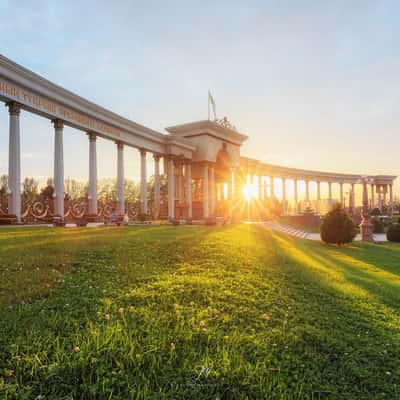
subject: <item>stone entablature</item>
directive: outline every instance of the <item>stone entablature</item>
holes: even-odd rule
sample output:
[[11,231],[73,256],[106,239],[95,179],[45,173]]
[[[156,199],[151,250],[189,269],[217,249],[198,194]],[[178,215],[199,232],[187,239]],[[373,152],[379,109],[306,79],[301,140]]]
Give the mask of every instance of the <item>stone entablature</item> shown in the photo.
[[226,151],[229,156],[232,168],[239,167],[240,161],[240,147],[244,141],[248,139],[248,136],[221,125],[215,121],[203,120],[166,128],[172,137],[184,138],[189,142],[196,147],[196,151],[193,155],[193,161],[198,162],[205,162],[216,163],[218,155],[222,149]]
[[99,136],[115,141],[119,141],[125,144],[152,152],[182,156],[190,159],[195,148],[184,140],[171,140],[168,136],[127,119],[79,96],[53,83],[0,55],[0,100],[7,102],[17,102],[22,108],[52,120],[57,119],[62,120],[65,124],[78,129],[94,133]]
[[[244,157],[240,157],[240,167],[255,175],[268,176],[276,178],[282,178],[313,181],[318,182],[344,183],[351,184],[359,184],[366,175],[354,174],[350,174],[331,172],[308,170],[281,166],[264,163],[254,159]],[[387,185],[392,184],[396,177],[392,175],[373,175],[366,177],[370,179],[373,184],[380,185]]]

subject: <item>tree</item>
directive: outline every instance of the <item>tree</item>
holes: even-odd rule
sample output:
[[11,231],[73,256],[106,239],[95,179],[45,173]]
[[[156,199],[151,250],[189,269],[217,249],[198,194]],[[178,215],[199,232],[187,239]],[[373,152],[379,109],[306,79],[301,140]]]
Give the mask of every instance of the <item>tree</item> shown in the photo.
[[22,195],[25,201],[33,201],[38,194],[38,190],[39,182],[33,178],[25,178],[23,184],[23,191]]
[[75,180],[75,179],[68,178],[64,181],[65,193],[67,193],[69,198],[74,199],[78,199],[84,197],[87,192],[88,188],[86,183],[83,183]]
[[8,177],[7,175],[4,175],[0,176],[0,196],[6,196],[7,192],[8,184]]
[[357,232],[356,227],[352,220],[348,215],[344,209],[341,204],[336,204],[331,211],[326,214],[323,220],[321,227],[321,239],[326,243],[342,245],[343,244],[352,242]]
[[47,183],[45,187],[42,188],[40,192],[40,196],[45,200],[52,200],[53,198],[54,190],[53,181],[50,177],[48,180],[47,178]]

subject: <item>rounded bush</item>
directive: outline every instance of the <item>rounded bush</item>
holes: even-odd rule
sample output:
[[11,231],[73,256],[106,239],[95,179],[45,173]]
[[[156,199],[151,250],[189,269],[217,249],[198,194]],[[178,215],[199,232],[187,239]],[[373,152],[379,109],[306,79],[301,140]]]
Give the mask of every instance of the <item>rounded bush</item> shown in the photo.
[[336,204],[331,211],[326,214],[323,220],[320,231],[321,231],[321,239],[326,243],[339,245],[352,242],[357,233],[356,226],[343,208],[340,204]]
[[374,218],[372,219],[373,227],[373,233],[384,233],[384,223],[378,218]]
[[388,241],[395,242],[400,242],[400,224],[394,224],[390,225],[387,231],[387,237]]

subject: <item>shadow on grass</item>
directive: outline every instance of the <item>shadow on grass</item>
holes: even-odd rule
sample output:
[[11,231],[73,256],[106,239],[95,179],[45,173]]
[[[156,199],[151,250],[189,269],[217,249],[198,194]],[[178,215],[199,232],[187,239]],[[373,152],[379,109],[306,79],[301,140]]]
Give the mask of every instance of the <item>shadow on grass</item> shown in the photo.
[[392,252],[378,245],[368,244],[356,244],[341,248],[329,246],[321,243],[298,242],[296,247],[313,259],[321,266],[327,267],[325,271],[331,278],[336,273],[340,273],[344,280],[354,285],[353,290],[365,290],[364,295],[374,298],[386,305],[392,307],[396,313],[400,302],[400,278],[399,274],[400,264],[400,247]]
[[[80,249],[72,257],[73,272],[65,276],[64,283],[45,300],[1,311],[0,370],[14,368],[18,387],[38,393],[90,397],[91,389],[95,398],[194,398],[199,399],[218,398],[335,399],[386,398],[397,398],[400,383],[395,371],[399,370],[398,318],[377,297],[346,277],[347,265],[338,265],[327,248],[329,261],[324,261],[324,247],[271,233],[256,225],[218,228],[171,227],[131,234],[129,229],[121,236]],[[126,314],[130,306],[134,307],[132,314]],[[122,305],[126,313],[118,313]],[[79,344],[79,352],[72,351]]]
[[[326,390],[335,398],[383,398],[385,393],[393,398],[399,396],[399,377],[392,374],[400,368],[400,361],[397,355],[400,349],[399,331],[400,321],[397,305],[400,297],[398,283],[390,283],[387,274],[368,266],[367,270],[359,267],[360,259],[351,259],[350,254],[355,250],[359,255],[358,248],[348,248],[343,252],[345,261],[341,260],[341,249],[332,249],[318,243],[308,242],[295,239],[282,234],[272,233],[275,245],[284,252],[290,261],[281,263],[287,271],[286,278],[286,289],[290,298],[303,298],[302,303],[296,306],[299,321],[297,336],[303,337],[306,354],[313,354],[319,365],[320,382],[325,382],[319,389]],[[370,260],[369,252],[375,249],[363,249],[366,260]]]

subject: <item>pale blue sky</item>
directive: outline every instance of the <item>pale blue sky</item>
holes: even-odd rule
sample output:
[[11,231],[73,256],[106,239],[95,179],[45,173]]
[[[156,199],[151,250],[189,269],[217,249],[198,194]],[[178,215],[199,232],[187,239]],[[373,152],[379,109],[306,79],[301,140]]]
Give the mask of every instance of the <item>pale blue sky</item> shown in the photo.
[[[349,172],[400,174],[399,152],[400,92],[399,66],[400,3],[394,1],[160,1],[23,1],[0,0],[0,53],[80,95],[147,126],[161,131],[165,126],[207,118],[207,89],[212,91],[220,118],[225,115],[250,138],[241,153],[268,162],[304,168]],[[37,116],[24,113],[21,122],[22,126],[23,176],[48,176],[52,175],[53,132],[49,122]],[[88,145],[86,136],[81,132],[65,128],[65,174],[86,180],[88,169]],[[116,176],[116,152],[113,142],[99,141],[99,176]],[[7,172],[8,120],[6,108],[0,108],[0,174]],[[127,177],[137,178],[139,170],[137,151],[129,150],[126,154]]]

